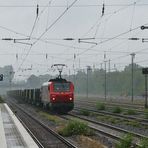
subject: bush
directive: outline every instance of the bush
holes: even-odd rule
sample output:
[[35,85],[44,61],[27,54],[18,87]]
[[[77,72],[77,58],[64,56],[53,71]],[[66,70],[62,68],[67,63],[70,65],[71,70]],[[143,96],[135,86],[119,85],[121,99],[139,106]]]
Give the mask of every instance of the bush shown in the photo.
[[80,113],[85,116],[89,116],[90,114],[91,113],[87,110],[85,109],[81,109],[83,110],[80,110]]
[[140,123],[136,121],[129,121],[125,124],[135,127],[140,127]]
[[121,121],[117,119],[112,117],[108,117],[108,121],[112,123],[113,124],[121,123],[119,122]]
[[88,125],[82,122],[75,120],[71,120],[73,121],[69,121],[69,123],[62,129],[58,132],[60,135],[64,136],[68,137],[66,136],[79,135],[86,135],[84,136],[93,135],[94,134],[92,130],[88,127]]
[[97,110],[105,110],[105,104],[103,103],[97,102],[96,106]]
[[148,138],[145,138],[141,140],[139,148],[148,148]]
[[124,136],[123,139],[122,138],[119,144],[116,144],[116,148],[130,148],[132,145],[133,136],[130,134],[128,134]]
[[144,112],[144,115],[147,120],[148,118],[148,110],[147,108]]
[[119,107],[114,107],[112,112],[115,113],[121,113],[122,111],[123,110]]
[[128,115],[136,115],[136,111],[132,109],[129,109],[127,112]]

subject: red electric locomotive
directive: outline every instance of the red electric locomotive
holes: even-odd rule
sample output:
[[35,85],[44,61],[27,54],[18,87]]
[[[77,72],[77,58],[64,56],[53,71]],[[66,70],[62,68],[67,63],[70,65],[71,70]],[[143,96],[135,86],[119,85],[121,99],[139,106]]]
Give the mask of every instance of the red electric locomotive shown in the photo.
[[44,84],[40,87],[42,88],[34,89],[15,90],[8,91],[7,94],[12,97],[22,99],[29,103],[30,103],[43,106],[45,108],[49,108],[54,111],[57,112],[61,113],[65,113],[72,110],[74,107],[74,87],[73,83],[62,78],[61,75],[62,70],[63,66],[66,66],[63,64],[56,64],[52,66],[61,66],[61,68],[58,68],[59,72],[60,73],[58,77],[54,79],[50,79],[48,82],[42,83]]
[[[61,74],[62,70],[59,70],[60,74],[59,74],[58,78],[52,79],[47,82],[43,83],[42,87],[41,88],[41,101],[43,105],[43,107],[48,107],[55,111],[63,112],[67,112],[73,109],[74,107],[74,86],[72,82],[66,80],[61,78]],[[58,65],[53,65],[56,66]]]
[[64,79],[60,78],[55,78],[57,79],[52,79],[47,82],[43,83],[42,87],[41,88],[41,102],[42,102],[44,107],[49,107],[53,110],[56,111],[67,112],[73,109],[74,105],[74,87],[73,83]]

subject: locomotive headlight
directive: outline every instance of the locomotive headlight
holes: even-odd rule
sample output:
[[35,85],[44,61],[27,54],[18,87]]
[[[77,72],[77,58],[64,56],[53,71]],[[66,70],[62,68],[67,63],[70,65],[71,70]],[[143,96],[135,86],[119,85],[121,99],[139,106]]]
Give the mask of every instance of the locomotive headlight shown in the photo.
[[56,98],[52,98],[53,102],[55,99]]
[[73,98],[69,98],[70,102],[72,99]]

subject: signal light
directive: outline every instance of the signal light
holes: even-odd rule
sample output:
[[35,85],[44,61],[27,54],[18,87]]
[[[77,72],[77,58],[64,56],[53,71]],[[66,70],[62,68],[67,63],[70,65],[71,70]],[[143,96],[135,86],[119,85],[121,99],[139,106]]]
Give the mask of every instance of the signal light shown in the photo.
[[148,68],[142,68],[142,73],[144,74],[148,74]]
[[0,74],[0,81],[3,81],[3,74]]

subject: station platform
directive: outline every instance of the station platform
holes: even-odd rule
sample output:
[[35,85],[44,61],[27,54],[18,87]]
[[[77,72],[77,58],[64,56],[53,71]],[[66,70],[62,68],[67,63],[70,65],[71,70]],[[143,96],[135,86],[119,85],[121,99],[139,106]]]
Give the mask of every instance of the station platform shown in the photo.
[[32,138],[27,131],[20,122],[15,115],[8,106],[8,105],[4,103],[5,104],[0,104],[0,148],[38,148],[37,144],[34,142]]

